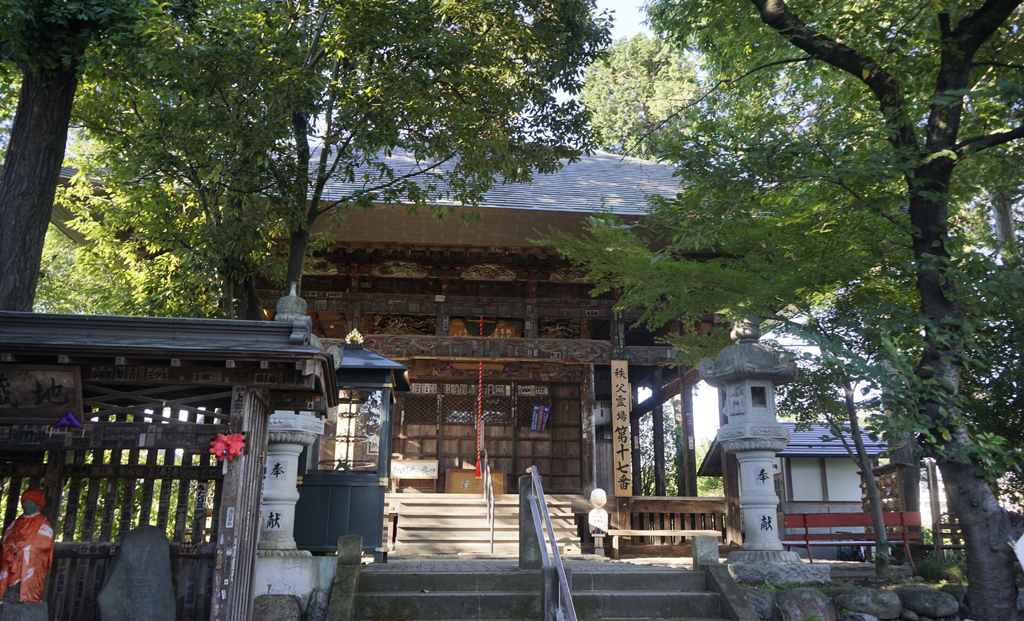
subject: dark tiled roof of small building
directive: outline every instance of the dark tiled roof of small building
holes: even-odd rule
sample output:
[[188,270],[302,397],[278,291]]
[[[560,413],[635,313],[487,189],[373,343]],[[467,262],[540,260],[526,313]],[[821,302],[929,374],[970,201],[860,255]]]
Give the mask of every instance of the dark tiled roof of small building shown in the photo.
[[[841,441],[832,434],[827,426],[813,423],[809,430],[796,431],[797,423],[783,422],[793,435],[785,449],[776,455],[780,457],[800,457],[849,458],[849,454]],[[698,476],[722,476],[721,467],[722,449],[716,438],[709,449],[698,469]],[[881,439],[874,441],[865,433],[863,439],[868,455],[873,457],[885,452],[887,446]],[[849,438],[851,448],[855,447]],[[833,438],[827,441],[822,437]]]
[[[783,423],[793,434],[787,447],[777,456],[790,457],[847,457],[848,454],[842,442],[832,434],[828,427],[816,424],[812,425],[811,430],[801,431],[795,430],[797,423]],[[885,451],[887,447],[884,441],[880,438],[875,442],[865,433],[863,439],[866,451],[871,456],[875,456]],[[836,438],[826,442],[822,437]],[[852,436],[848,441],[853,449]]]
[[[646,195],[658,195],[673,199],[679,190],[673,166],[602,152],[596,152],[551,174],[535,174],[531,183],[503,184],[499,182],[488,191],[480,206],[501,209],[531,209],[543,211],[568,211],[586,213],[601,209],[625,215],[641,215],[647,203]],[[325,188],[325,200],[341,200],[356,193],[373,182],[351,183],[330,180]],[[412,156],[402,151],[397,151],[385,161],[399,174],[408,173],[425,164],[416,162]],[[438,176],[438,196],[427,204],[454,204],[443,196],[447,188]],[[448,171],[455,163],[448,163],[439,167]]]

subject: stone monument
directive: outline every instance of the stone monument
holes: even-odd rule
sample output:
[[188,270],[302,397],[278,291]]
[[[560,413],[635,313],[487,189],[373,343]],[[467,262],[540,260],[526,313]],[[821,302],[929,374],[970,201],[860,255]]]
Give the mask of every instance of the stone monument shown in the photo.
[[701,377],[710,385],[724,390],[727,423],[718,430],[717,441],[725,451],[736,455],[739,467],[740,506],[744,535],[742,550],[729,553],[730,572],[741,582],[786,581],[829,581],[829,571],[827,565],[806,563],[794,552],[784,550],[780,542],[776,511],[778,500],[774,490],[773,475],[775,455],[786,447],[790,438],[789,430],[777,421],[774,398],[775,386],[792,382],[797,374],[796,364],[788,355],[760,342],[761,333],[758,317],[751,316],[734,324],[731,333],[735,345],[726,347],[715,360],[703,359],[698,366]]
[[107,572],[104,584],[98,596],[101,621],[174,621],[176,612],[175,594],[173,589],[168,538],[159,528],[146,524],[123,534]]

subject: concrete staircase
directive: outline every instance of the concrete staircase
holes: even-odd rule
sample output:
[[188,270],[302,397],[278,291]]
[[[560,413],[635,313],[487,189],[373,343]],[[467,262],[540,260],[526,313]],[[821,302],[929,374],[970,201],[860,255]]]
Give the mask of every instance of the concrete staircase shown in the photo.
[[[354,621],[492,621],[541,620],[540,571],[520,571],[506,564],[498,571],[481,569],[465,571],[465,563],[438,561],[427,567],[411,567],[406,572],[385,566],[363,566],[354,603]],[[640,567],[602,562],[574,561],[565,564],[570,571],[575,609],[580,620],[631,620],[642,619],[706,621],[722,618],[719,595],[704,590],[705,578],[703,573],[679,569]],[[444,570],[445,565],[460,571]]]

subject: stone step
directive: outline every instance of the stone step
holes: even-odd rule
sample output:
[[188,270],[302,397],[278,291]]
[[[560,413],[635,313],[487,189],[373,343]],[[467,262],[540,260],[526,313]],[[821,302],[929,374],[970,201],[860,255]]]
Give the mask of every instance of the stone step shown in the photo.
[[719,594],[706,592],[658,591],[594,591],[578,593],[574,591],[573,602],[578,618],[607,619],[657,619],[680,618],[718,618],[720,614]]
[[[542,616],[540,593],[478,593],[441,591],[424,593],[358,593],[355,599],[354,618],[360,621],[406,621],[410,619],[429,621],[448,621],[452,619],[484,619],[507,620],[536,619]],[[626,591],[592,591],[574,594],[573,601],[578,617],[592,619],[710,619],[719,617],[719,598],[717,594],[704,592]]]
[[[491,572],[486,573],[470,572],[428,572],[419,573],[362,571],[360,576],[359,591],[389,593],[426,591],[433,592],[539,592],[541,583],[540,573],[535,571]],[[689,592],[704,591],[704,573],[690,571],[638,572],[619,571],[613,572],[600,572],[572,571],[570,566],[573,593],[582,593],[592,591],[667,591]]]

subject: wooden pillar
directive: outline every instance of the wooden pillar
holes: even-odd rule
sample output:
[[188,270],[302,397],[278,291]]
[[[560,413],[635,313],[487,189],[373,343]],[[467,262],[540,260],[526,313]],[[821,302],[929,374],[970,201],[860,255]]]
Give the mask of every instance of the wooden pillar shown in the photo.
[[741,522],[739,499],[739,476],[738,463],[735,456],[722,450],[722,459],[723,485],[727,504],[726,517],[726,539],[729,543],[738,544],[742,543]]
[[593,415],[595,401],[594,370],[594,364],[586,365],[587,373],[583,383],[581,397],[581,414],[580,418],[581,424],[581,489],[588,498],[589,493],[596,485],[596,442]]
[[222,480],[220,493],[221,503],[218,517],[219,535],[216,544],[216,561],[214,570],[211,614],[210,621],[244,621],[251,618],[253,599],[253,581],[262,516],[260,511],[269,419],[268,390],[260,388],[233,387],[229,424],[230,433],[246,433],[246,445],[242,454],[227,463],[227,473]]
[[612,357],[616,360],[626,360],[625,343],[625,334],[627,321],[623,311],[613,312],[611,326],[613,353]]
[[[348,317],[348,322],[349,332],[360,329],[361,319],[361,302],[355,301],[350,304],[351,312]],[[357,282],[354,286],[358,286]]]
[[686,384],[686,374],[691,368],[683,365],[679,371],[680,376],[681,396],[682,439],[684,464],[677,466],[683,473],[685,478],[685,484],[679,486],[680,493],[686,496],[698,497],[696,455],[694,425],[693,387]]
[[[642,472],[641,468],[642,464],[640,446],[640,432],[639,417],[633,417],[631,407],[630,417],[631,449],[631,456],[633,487],[633,496],[643,495],[642,478]],[[635,406],[637,399],[637,387],[631,385],[631,404]]]
[[687,438],[686,433],[685,417],[683,413],[682,398],[682,394],[672,397],[673,418],[675,423],[675,430],[676,468],[675,475],[677,487],[677,492],[679,496],[690,496],[688,485],[686,468],[687,464],[686,455]]
[[[728,453],[722,449],[722,458],[723,487],[727,505],[726,516],[726,539],[730,544],[742,544],[741,517],[739,499],[739,473],[738,462],[735,456]],[[728,421],[724,412],[726,400],[724,389],[719,388],[719,409],[720,425],[725,425]]]
[[[538,316],[538,309],[535,300],[532,299],[527,301],[526,310],[526,316],[524,324],[524,338],[537,338],[538,332],[538,325],[539,321]],[[536,283],[531,283],[531,289],[535,284]]]
[[[664,416],[662,404],[654,403],[652,411],[655,490],[655,496],[666,496],[666,474],[664,432]],[[652,399],[658,398],[662,385],[662,370],[659,366],[654,373],[654,381]]]
[[446,302],[440,302],[436,304],[436,323],[435,330],[436,336],[448,336],[449,322],[448,306]]

